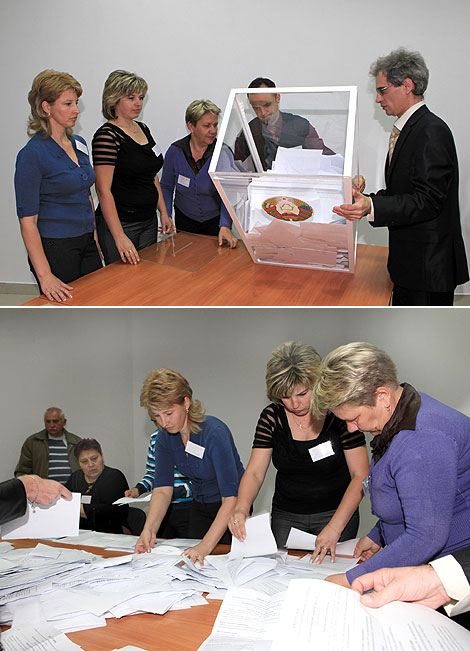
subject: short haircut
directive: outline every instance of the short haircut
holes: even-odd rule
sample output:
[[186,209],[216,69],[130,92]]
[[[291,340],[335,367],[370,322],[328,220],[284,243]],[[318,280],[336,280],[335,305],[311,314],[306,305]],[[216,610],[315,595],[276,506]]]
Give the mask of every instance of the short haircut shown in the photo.
[[395,388],[399,386],[395,364],[388,354],[375,346],[365,342],[354,342],[336,348],[325,357],[320,368],[318,380],[315,384],[312,399],[315,413],[322,414],[333,411],[344,405],[365,406],[373,406],[376,402],[376,390],[381,386]]
[[74,453],[78,460],[80,455],[83,451],[95,450],[101,455],[103,454],[101,446],[97,440],[92,438],[84,438],[75,446]]
[[[48,115],[42,106],[42,102],[46,101],[50,104],[54,103],[64,91],[73,90],[76,94],[78,99],[82,94],[82,88],[78,81],[72,76],[65,72],[59,72],[52,69],[46,69],[38,74],[34,79],[27,98],[31,108],[31,114],[28,119],[27,133],[30,137],[38,133],[42,133],[46,138],[51,135],[50,123]],[[72,128],[66,128],[67,136],[71,136]]]
[[179,373],[166,368],[161,368],[149,373],[146,377],[140,395],[140,403],[142,407],[146,408],[151,419],[154,419],[153,412],[165,410],[175,404],[181,405],[187,396],[190,400],[190,405],[188,413],[188,422],[191,433],[197,433],[201,431],[200,423],[204,422],[205,416],[201,403],[197,400],[193,400],[192,395],[192,390],[187,380]]
[[258,77],[252,81],[248,86],[248,88],[255,88],[264,87],[275,88],[276,84],[271,80],[268,78]]
[[50,412],[52,411],[56,411],[59,413],[59,417],[61,420],[65,420],[65,415],[63,411],[60,408],[56,407],[48,407],[44,413],[44,420],[46,419],[46,415]]
[[147,82],[142,78],[138,76],[134,73],[123,70],[115,70],[109,74],[104,86],[102,97],[102,112],[105,119],[110,120],[116,118],[115,108],[120,99],[127,96],[135,94],[139,94],[146,95],[148,88]]
[[291,396],[297,385],[303,385],[308,390],[312,389],[317,377],[322,358],[313,347],[299,342],[284,342],[273,351],[270,359],[267,364],[266,373],[266,389],[268,399],[278,404],[282,404],[282,398]]
[[388,82],[394,86],[401,86],[406,78],[410,78],[414,82],[413,94],[417,96],[423,96],[427,88],[429,79],[429,71],[422,56],[419,52],[412,52],[403,48],[392,51],[389,55],[378,58],[371,66],[369,74],[375,78],[379,73],[383,73],[386,77]]
[[185,114],[185,121],[186,125],[188,122],[195,126],[200,119],[207,113],[213,114],[218,116],[221,112],[221,109],[211,101],[207,99],[203,99],[199,100],[193,100],[187,108]]

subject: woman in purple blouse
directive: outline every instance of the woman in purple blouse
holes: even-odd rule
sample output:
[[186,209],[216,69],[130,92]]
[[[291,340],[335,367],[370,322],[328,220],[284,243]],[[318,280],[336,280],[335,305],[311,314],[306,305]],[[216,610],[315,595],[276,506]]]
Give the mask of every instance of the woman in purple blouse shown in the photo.
[[317,409],[324,413],[330,411],[346,422],[349,431],[368,431],[372,436],[372,462],[365,488],[370,494],[372,513],[378,517],[378,522],[368,534],[359,540],[354,555],[364,562],[343,575],[335,575],[332,581],[348,586],[358,576],[383,567],[414,566],[454,552],[470,545],[470,419],[463,414],[416,390],[409,384],[399,384],[394,363],[387,353],[368,343],[356,342],[334,349],[323,361],[313,397]]

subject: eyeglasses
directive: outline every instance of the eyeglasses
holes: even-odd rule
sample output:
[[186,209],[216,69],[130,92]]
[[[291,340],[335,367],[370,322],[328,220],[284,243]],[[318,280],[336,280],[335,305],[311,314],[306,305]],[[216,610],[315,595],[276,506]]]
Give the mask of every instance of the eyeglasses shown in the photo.
[[389,85],[389,86],[380,87],[376,88],[376,94],[383,96],[386,90],[392,87],[393,87],[393,85]]

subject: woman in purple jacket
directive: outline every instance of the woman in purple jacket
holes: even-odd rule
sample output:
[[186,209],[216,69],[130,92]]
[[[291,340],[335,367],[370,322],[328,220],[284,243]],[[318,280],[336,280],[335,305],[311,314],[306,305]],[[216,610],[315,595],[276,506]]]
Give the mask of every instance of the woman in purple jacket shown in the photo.
[[171,215],[174,201],[174,217],[177,230],[201,234],[218,236],[220,246],[226,241],[230,248],[234,248],[238,242],[231,230],[232,221],[208,173],[216,140],[220,109],[211,100],[195,100],[187,107],[185,119],[190,134],[172,144],[166,152],[161,181],[161,187],[168,214]]
[[454,552],[470,545],[470,419],[461,413],[416,390],[409,384],[399,384],[394,363],[386,353],[371,344],[356,342],[340,347],[328,354],[322,364],[313,397],[317,409],[324,413],[329,410],[346,422],[349,431],[368,431],[372,436],[372,459],[369,476],[365,482],[365,490],[370,493],[372,513],[380,518],[373,529],[357,543],[354,555],[364,562],[343,575],[334,575],[333,581],[347,586],[360,575],[385,567],[414,566]]

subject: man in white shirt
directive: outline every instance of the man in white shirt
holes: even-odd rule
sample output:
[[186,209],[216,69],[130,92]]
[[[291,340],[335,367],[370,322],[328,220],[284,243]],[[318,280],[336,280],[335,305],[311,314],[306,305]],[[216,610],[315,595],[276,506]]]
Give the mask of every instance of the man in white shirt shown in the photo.
[[398,116],[391,134],[385,168],[386,188],[366,196],[354,190],[355,203],[334,207],[334,213],[351,220],[359,220],[367,214],[372,227],[387,227],[389,231],[389,251],[388,268],[393,284],[393,305],[452,305],[455,287],[469,280],[466,256],[461,231],[458,196],[458,162],[452,134],[447,125],[426,107],[423,97],[427,86],[429,73],[423,58],[419,53],[400,48],[374,62],[369,72],[376,80],[376,101],[388,115]]
[[[412,567],[385,568],[361,576],[354,580],[351,587],[362,595],[361,602],[368,607],[379,607],[392,601],[402,601],[418,603],[436,609],[443,605],[449,616],[455,616],[470,610],[470,546],[449,555],[432,561],[427,565]],[[370,590],[374,592],[365,593]]]

